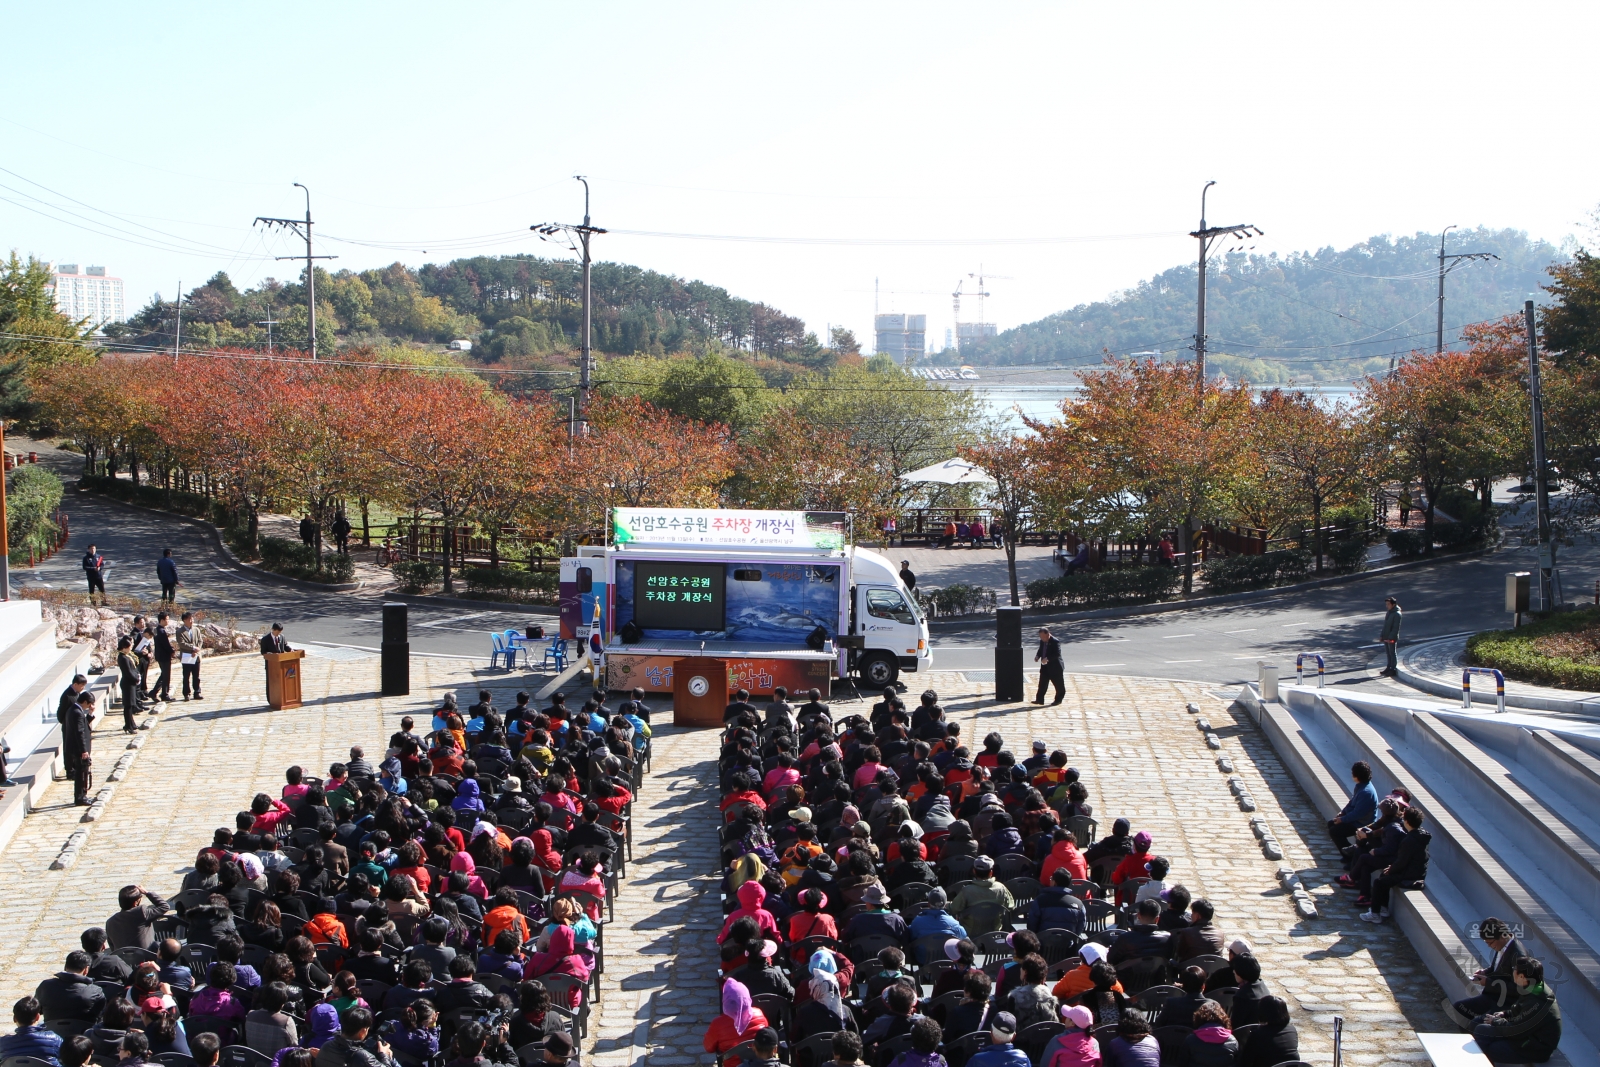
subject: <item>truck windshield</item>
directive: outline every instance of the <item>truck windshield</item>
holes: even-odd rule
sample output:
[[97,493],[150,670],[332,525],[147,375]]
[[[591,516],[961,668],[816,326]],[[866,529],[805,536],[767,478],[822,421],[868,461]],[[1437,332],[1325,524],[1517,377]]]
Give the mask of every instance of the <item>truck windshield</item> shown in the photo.
[[899,592],[888,588],[870,588],[867,592],[867,601],[868,613],[875,618],[889,619],[907,625],[915,625],[917,621],[915,614]]

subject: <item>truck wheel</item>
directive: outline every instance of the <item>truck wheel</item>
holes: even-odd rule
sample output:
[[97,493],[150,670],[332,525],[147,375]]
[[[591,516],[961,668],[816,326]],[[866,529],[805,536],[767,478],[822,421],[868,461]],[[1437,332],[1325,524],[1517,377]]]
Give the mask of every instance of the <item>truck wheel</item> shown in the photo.
[[871,688],[880,690],[895,683],[899,673],[898,665],[894,657],[882,654],[873,654],[861,660],[858,666],[858,672],[863,682]]

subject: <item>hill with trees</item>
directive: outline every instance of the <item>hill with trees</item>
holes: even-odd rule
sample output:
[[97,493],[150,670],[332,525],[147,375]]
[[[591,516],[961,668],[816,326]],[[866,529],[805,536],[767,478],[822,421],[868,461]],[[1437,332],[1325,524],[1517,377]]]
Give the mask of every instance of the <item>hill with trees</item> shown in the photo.
[[[1432,346],[1435,334],[1439,235],[1419,234],[1407,237],[1378,236],[1343,250],[1329,248],[1286,255],[1214,254],[1208,266],[1208,367],[1255,383],[1352,379],[1388,367],[1391,356]],[[988,341],[932,357],[936,364],[1085,366],[1099,364],[1107,353],[1161,352],[1166,358],[1192,359],[1198,268],[1191,262],[1163,272],[1107,300],[1088,303],[1006,331]],[[1548,267],[1566,259],[1560,248],[1517,231],[1480,229],[1449,232],[1446,253],[1491,252],[1500,259],[1462,264],[1449,275],[1446,287],[1445,342],[1456,342],[1464,325],[1493,320],[1520,309],[1526,296],[1550,282]]]
[[[581,327],[581,268],[576,262],[522,256],[474,257],[414,269],[399,263],[365,272],[316,270],[319,347],[437,344],[459,339],[473,340],[473,357],[480,362],[529,367],[576,348]],[[597,352],[622,356],[726,350],[813,367],[829,366],[837,358],[796,318],[766,304],[737,297],[722,288],[624,264],[601,262],[593,265],[593,341]],[[267,320],[274,320],[272,341],[291,347],[305,347],[309,335],[304,282],[269,279],[253,289],[239,291],[225,272],[183,295],[183,342],[198,347],[267,345]],[[105,331],[115,340],[131,346],[170,347],[177,318],[176,304],[156,297],[128,321]]]

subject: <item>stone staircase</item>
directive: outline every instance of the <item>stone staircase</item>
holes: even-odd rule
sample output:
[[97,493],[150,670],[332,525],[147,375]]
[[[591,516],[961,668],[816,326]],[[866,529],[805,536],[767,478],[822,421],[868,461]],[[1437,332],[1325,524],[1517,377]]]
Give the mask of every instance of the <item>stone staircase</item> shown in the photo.
[[1530,952],[1545,962],[1547,978],[1563,1007],[1562,1055],[1573,1064],[1600,1065],[1600,727],[1570,719],[1452,709],[1439,703],[1348,691],[1338,694],[1303,686],[1280,686],[1279,701],[1264,701],[1252,684],[1240,693],[1240,703],[1260,722],[1288,768],[1326,817],[1332,818],[1349,798],[1349,767],[1357,760],[1368,761],[1380,796],[1399,785],[1408,789],[1425,815],[1432,837],[1426,890],[1395,894],[1393,916],[1441,985],[1453,996],[1467,995],[1469,975],[1489,961],[1488,949],[1476,935],[1476,923],[1492,914],[1510,923]]

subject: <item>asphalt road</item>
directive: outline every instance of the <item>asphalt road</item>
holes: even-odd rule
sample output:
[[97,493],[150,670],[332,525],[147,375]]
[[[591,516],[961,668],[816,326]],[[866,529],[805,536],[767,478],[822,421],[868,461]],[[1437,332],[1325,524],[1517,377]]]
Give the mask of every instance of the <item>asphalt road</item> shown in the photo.
[[[1404,611],[1403,643],[1508,625],[1503,608],[1504,574],[1538,567],[1534,547],[1518,545],[1492,552],[1318,589],[1285,592],[1229,605],[1142,616],[1054,623],[1051,627],[1063,644],[1068,671],[1162,677],[1228,685],[1256,678],[1258,661],[1278,664],[1281,678],[1291,677],[1297,653],[1322,653],[1331,684],[1371,684],[1383,657],[1375,646],[1387,594],[1398,596]],[[179,563],[182,600],[247,630],[282,621],[291,644],[297,641],[376,648],[381,640],[380,597],[371,594],[303,590],[270,584],[233,566],[204,531],[183,522],[123,506],[91,494],[70,494],[63,506],[71,516],[72,540],[64,553],[32,570],[14,571],[14,585],[37,583],[75,590],[85,588],[79,558],[91,540],[112,563],[107,588],[154,597],[159,593],[153,563],[167,546]],[[411,605],[410,634],[413,652],[488,658],[490,632],[528,625],[529,614],[446,605]],[[934,664],[940,670],[992,671],[994,626],[987,618],[968,627],[941,628],[934,636]],[[1600,573],[1600,547],[1582,544],[1561,549],[1561,566],[1568,597],[1587,601]],[[46,460],[71,477],[76,458],[57,452]],[[1025,617],[1029,638],[1035,621]]]
[[[1055,623],[1050,628],[1062,643],[1067,670],[1171,678],[1229,684],[1256,679],[1259,660],[1280,666],[1280,678],[1291,678],[1296,654],[1316,652],[1325,658],[1330,683],[1370,681],[1372,664],[1382,665],[1382,651],[1374,646],[1382,625],[1385,596],[1397,596],[1403,611],[1403,644],[1510,625],[1510,617],[1503,611],[1505,573],[1538,568],[1535,548],[1521,545],[1386,575],[1375,575],[1344,584],[1279,594],[1228,605],[1143,616]],[[993,670],[993,625],[987,621],[972,628],[941,632],[933,642],[936,668]],[[1600,553],[1593,544],[1563,548],[1560,559],[1567,597],[1588,600],[1600,571]],[[1025,637],[1031,639],[1036,622],[1024,616]]]

